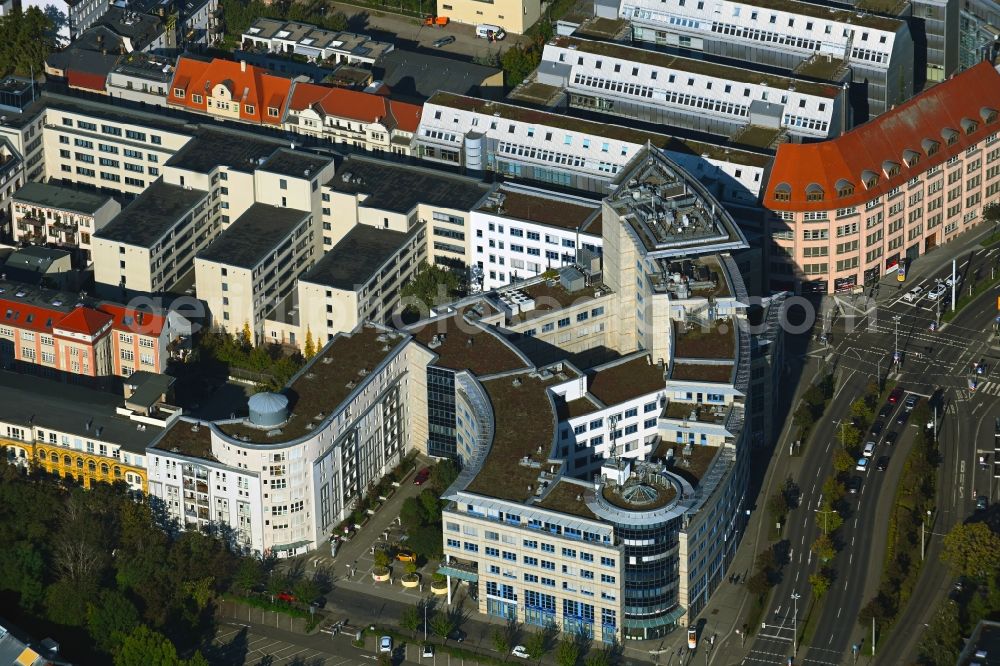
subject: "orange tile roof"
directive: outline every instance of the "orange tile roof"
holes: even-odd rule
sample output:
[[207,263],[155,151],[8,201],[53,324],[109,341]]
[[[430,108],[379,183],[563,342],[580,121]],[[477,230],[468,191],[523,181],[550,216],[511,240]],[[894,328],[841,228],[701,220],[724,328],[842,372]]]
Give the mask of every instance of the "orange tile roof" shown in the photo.
[[113,328],[120,331],[131,332],[147,336],[158,337],[162,331],[167,319],[162,315],[136,310],[122,305],[109,303],[102,303],[98,308],[113,317]]
[[[779,146],[767,185],[764,202],[767,208],[778,211],[815,211],[856,206],[882,195],[999,131],[998,114],[1000,110],[1000,74],[989,62],[982,62],[868,122],[836,138],[822,142],[801,144],[786,143]],[[823,200],[807,201],[807,190],[816,186],[823,190]],[[775,193],[779,187],[791,190],[788,200],[776,200]],[[868,189],[863,183],[864,177],[878,175],[878,184]],[[838,198],[839,186],[853,185],[853,194]],[[888,176],[886,170],[891,169],[898,164],[898,175]],[[936,142],[937,151],[928,154]],[[947,136],[955,137],[949,146]]]
[[322,114],[343,118],[347,118],[369,123],[381,120],[390,130],[396,128],[411,133],[416,131],[422,110],[421,106],[392,100],[387,97],[371,93],[309,83],[295,83],[288,111],[300,111],[317,104]]
[[[239,117],[241,121],[277,125],[281,124],[291,87],[291,80],[269,74],[266,70],[244,63],[220,59],[214,59],[209,62],[180,56],[177,61],[176,71],[168,94],[168,103],[207,113],[207,97],[215,86],[221,83],[229,89],[232,100],[240,102]],[[268,114],[267,107],[278,108],[278,116]],[[193,100],[192,95],[201,95],[201,102],[197,103]],[[184,91],[184,97],[175,96],[178,88]],[[253,113],[247,113],[248,106],[252,107]]]
[[76,308],[55,323],[55,328],[93,336],[100,332],[113,318],[107,314],[87,307],[82,306]]

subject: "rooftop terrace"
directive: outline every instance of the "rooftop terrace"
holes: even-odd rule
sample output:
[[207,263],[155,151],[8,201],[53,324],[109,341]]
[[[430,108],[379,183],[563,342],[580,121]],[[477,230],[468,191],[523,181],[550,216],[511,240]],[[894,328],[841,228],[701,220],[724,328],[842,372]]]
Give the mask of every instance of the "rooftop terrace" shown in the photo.
[[658,459],[667,459],[669,451],[673,451],[674,464],[667,468],[692,484],[696,488],[708,470],[719,451],[719,447],[706,445],[694,445],[690,447],[690,455],[684,455],[685,445],[662,441],[652,456]]
[[728,383],[732,381],[734,365],[730,363],[720,364],[704,364],[679,362],[675,361],[671,369],[670,379],[682,381],[697,381],[715,383]]
[[365,379],[401,342],[400,334],[364,326],[351,335],[339,335],[299,373],[284,393],[289,399],[290,412],[288,421],[279,427],[262,429],[244,423],[220,424],[219,428],[230,436],[258,443],[274,443],[290,441],[306,435],[337,409]]
[[489,327],[481,327],[468,321],[459,312],[442,318],[419,323],[410,330],[416,339],[438,356],[433,365],[454,370],[467,370],[480,377],[528,367],[525,361],[496,333]]
[[497,191],[482,201],[477,210],[509,218],[534,222],[562,229],[575,230],[579,229],[596,236],[601,236],[601,204],[597,201],[585,203],[575,198],[561,197],[555,194],[546,192],[534,192],[518,188],[501,186]]
[[717,322],[711,322],[704,328],[696,322],[688,322],[687,331],[683,322],[675,322],[675,333],[673,354],[675,358],[688,359],[734,359],[736,354],[735,327],[737,323],[729,319]]
[[650,394],[665,388],[664,369],[659,363],[653,363],[649,355],[639,355],[628,360],[600,367],[588,374],[588,391],[607,406],[620,404],[630,399]]
[[568,291],[558,281],[550,280],[542,280],[516,289],[526,295],[535,302],[535,306],[532,310],[522,311],[513,318],[518,322],[525,322],[548,314],[552,312],[587,302],[599,297],[596,293],[605,294],[610,291],[602,285],[592,285],[576,291]]
[[587,492],[591,492],[588,487],[571,482],[561,478],[554,485],[550,486],[543,499],[535,502],[534,506],[566,514],[588,519],[596,519],[595,515],[586,505],[584,497]]
[[703,404],[675,401],[670,401],[663,415],[667,419],[694,421],[707,424],[723,424],[728,410],[725,406],[717,407]]

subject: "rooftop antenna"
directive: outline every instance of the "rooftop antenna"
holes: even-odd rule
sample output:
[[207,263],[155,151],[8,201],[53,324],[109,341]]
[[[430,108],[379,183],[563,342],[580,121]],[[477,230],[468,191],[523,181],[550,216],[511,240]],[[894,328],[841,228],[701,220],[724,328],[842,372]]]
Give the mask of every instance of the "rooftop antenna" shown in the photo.
[[621,417],[619,414],[614,414],[609,417],[610,432],[611,442],[609,450],[609,454],[615,468],[620,471],[622,468],[622,461],[617,450],[617,425]]

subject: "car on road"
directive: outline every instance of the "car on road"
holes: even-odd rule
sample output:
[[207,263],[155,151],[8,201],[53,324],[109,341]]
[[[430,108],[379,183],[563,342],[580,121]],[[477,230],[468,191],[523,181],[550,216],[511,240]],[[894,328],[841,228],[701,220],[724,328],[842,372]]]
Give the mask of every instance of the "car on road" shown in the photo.
[[919,397],[915,395],[909,395],[906,399],[904,403],[904,407],[905,411],[909,412],[913,410],[918,402],[919,401]]
[[985,511],[988,507],[988,500],[986,496],[981,495],[976,498],[976,509],[979,511]]
[[953,277],[949,275],[943,283],[949,287],[956,286],[961,284],[963,279],[961,275],[956,275]]
[[522,645],[516,645],[511,652],[512,656],[524,659],[529,659],[530,657],[526,648]]
[[919,297],[923,294],[924,290],[923,286],[917,285],[912,288],[903,296],[904,300],[911,303],[919,299]]
[[434,655],[434,650],[433,645],[429,644],[423,644],[422,649],[421,658],[432,658]]
[[935,301],[945,294],[947,290],[947,286],[943,283],[937,283],[927,294],[927,298],[932,301]]
[[848,479],[846,486],[849,493],[851,494],[855,494],[859,493],[862,483],[862,477],[854,475]]
[[389,636],[382,636],[379,641],[379,653],[392,653],[392,638]]
[[432,44],[434,48],[442,48],[446,46],[455,42],[456,38],[453,36],[447,36],[435,40]]
[[886,471],[889,463],[890,457],[887,455],[881,455],[876,464],[877,471]]
[[894,388],[888,397],[888,402],[893,405],[897,404],[904,394],[903,388],[899,387]]
[[909,412],[903,409],[897,416],[895,420],[897,424],[901,425],[905,424],[909,417]]
[[898,438],[898,432],[894,431],[890,431],[885,434],[884,443],[887,445],[891,446],[895,444]]
[[877,416],[881,419],[886,419],[891,415],[894,410],[894,406],[890,404],[887,404],[882,407]]
[[688,647],[691,651],[697,647],[697,631],[693,628],[689,628],[687,633]]
[[871,431],[871,435],[874,437],[878,437],[884,429],[884,422],[879,420],[880,421],[876,421],[872,424]]
[[429,478],[431,471],[429,467],[425,467],[419,471],[414,478],[413,484],[418,486],[424,484]]
[[866,472],[868,468],[869,459],[863,457],[858,459],[856,465],[856,471]]
[[874,441],[870,441],[865,444],[863,451],[863,455],[865,458],[869,458],[873,456],[876,447],[876,443]]

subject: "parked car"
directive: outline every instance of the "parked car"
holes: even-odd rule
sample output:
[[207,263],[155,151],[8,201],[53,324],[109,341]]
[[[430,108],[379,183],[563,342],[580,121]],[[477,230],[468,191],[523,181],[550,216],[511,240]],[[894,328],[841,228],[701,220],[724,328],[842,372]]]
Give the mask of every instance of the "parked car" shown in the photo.
[[963,279],[960,274],[957,274],[953,277],[949,275],[945,282],[948,287],[960,285],[962,283]]
[[894,406],[890,404],[886,404],[881,409],[878,414],[878,418],[883,419],[889,418],[894,410]]
[[909,412],[905,410],[901,410],[894,421],[898,424],[901,425],[905,424],[909,417]]
[[455,42],[456,38],[453,36],[447,36],[438,39],[433,42],[433,46],[436,48],[442,48],[446,46]]
[[857,494],[860,490],[862,483],[862,477],[854,475],[848,479],[846,486],[849,493],[852,494]]
[[865,458],[858,458],[856,465],[856,471],[866,472],[868,468],[869,459]]
[[918,402],[920,397],[910,394],[906,399],[904,403],[904,408],[907,412],[912,411]]
[[894,431],[890,431],[885,434],[884,443],[887,445],[891,446],[895,444],[898,438],[898,432]]
[[884,428],[884,422],[879,420],[880,421],[876,421],[872,424],[871,431],[871,435],[877,438],[881,433]]
[[943,295],[947,290],[947,286],[943,283],[937,283],[927,294],[927,298],[932,301],[935,301]]
[[986,496],[979,495],[976,500],[976,509],[980,511],[985,511],[988,507],[988,500]]
[[689,628],[687,633],[688,647],[691,651],[697,647],[697,631],[693,628]]
[[284,591],[277,594],[276,597],[279,601],[282,601],[288,603],[293,603],[297,601],[295,595],[288,591]]
[[415,476],[413,482],[414,485],[421,485],[426,482],[429,478],[431,471],[429,467],[425,467],[418,472]]
[[870,441],[865,444],[863,451],[863,455],[865,458],[869,458],[873,456],[874,451],[876,447],[876,443],[874,441]]
[[896,387],[892,391],[888,397],[888,402],[891,404],[897,404],[904,394],[904,389],[901,387]]
[[415,554],[411,551],[405,550],[399,550],[396,555],[396,559],[401,562],[416,562],[417,558]]
[[424,644],[422,648],[422,652],[421,654],[422,658],[431,658],[434,656],[434,652],[433,645],[429,644]]
[[908,291],[903,297],[907,302],[913,302],[919,299],[919,297],[923,294],[924,290],[923,286],[917,285]]
[[890,458],[886,455],[881,455],[876,464],[877,471],[885,471],[888,466]]
[[382,636],[379,641],[379,653],[392,653],[392,638],[389,636]]
[[518,645],[513,648],[511,653],[513,656],[524,659],[528,659],[531,657],[528,653],[526,648],[522,645]]

